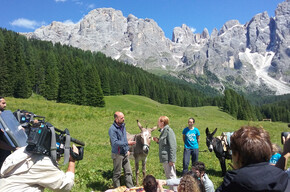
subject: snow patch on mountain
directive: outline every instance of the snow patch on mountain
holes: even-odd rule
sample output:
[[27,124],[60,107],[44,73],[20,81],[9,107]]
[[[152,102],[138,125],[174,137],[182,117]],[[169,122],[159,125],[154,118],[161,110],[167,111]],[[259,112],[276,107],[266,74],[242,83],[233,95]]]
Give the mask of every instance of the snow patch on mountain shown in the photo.
[[258,85],[262,82],[269,86],[271,88],[276,90],[276,95],[281,95],[290,93],[290,87],[283,81],[274,79],[268,75],[268,71],[270,66],[271,66],[271,62],[275,54],[275,53],[270,51],[265,53],[263,56],[263,54],[255,53],[251,53],[251,50],[247,48],[245,52],[241,53],[239,53],[239,59],[244,62],[252,65],[258,78],[256,82]]

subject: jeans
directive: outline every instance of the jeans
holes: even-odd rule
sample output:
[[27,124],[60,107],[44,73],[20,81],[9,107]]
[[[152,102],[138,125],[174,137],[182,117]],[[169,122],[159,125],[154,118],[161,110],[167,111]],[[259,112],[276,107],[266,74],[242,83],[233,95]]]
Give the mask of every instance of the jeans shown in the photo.
[[192,158],[192,165],[195,162],[199,161],[198,160],[199,149],[192,149],[184,148],[183,159],[183,170],[182,175],[183,175],[188,172],[188,168],[190,160],[190,155]]
[[120,186],[120,180],[122,168],[124,169],[126,187],[129,188],[133,187],[132,174],[129,158],[129,156],[127,155],[123,156],[125,155],[116,154],[112,153],[113,164],[114,168],[113,177],[113,182],[114,188],[116,188]]

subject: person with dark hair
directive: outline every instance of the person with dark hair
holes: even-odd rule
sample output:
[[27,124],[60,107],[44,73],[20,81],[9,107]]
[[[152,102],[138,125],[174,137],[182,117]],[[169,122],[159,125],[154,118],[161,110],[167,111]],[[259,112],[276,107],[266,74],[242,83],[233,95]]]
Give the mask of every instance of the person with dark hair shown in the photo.
[[199,130],[195,127],[194,128],[195,120],[194,118],[189,118],[188,121],[188,127],[184,128],[183,133],[182,131],[183,137],[184,146],[183,159],[183,170],[182,174],[184,174],[188,171],[189,161],[190,163],[190,158],[191,156],[192,164],[197,161],[198,161],[199,149],[200,134]]
[[[21,147],[7,157],[5,161],[1,170],[0,187],[0,191],[7,192],[24,191],[37,192],[44,191],[45,188],[55,191],[70,191],[74,185],[75,167],[75,160],[71,155],[69,158],[68,168],[66,173],[59,169],[59,168],[55,163],[50,156],[46,156],[46,155],[28,152],[25,147]],[[77,154],[79,153],[78,148],[73,144],[72,150]]]
[[126,187],[129,188],[133,187],[132,174],[132,172],[129,159],[130,152],[129,151],[129,145],[133,145],[136,144],[136,141],[129,140],[128,142],[127,137],[127,135],[124,120],[125,122],[125,118],[123,113],[118,111],[114,113],[114,122],[109,129],[109,133],[111,145],[111,156],[113,160],[114,171],[113,174],[113,184],[114,188],[116,188],[120,186],[120,180],[122,168],[124,169],[125,178],[126,182]]
[[286,173],[282,170],[276,167],[269,164],[269,161],[272,154],[272,145],[270,139],[269,133],[262,128],[260,128],[249,126],[242,126],[239,130],[235,131],[231,137],[232,158],[234,170],[227,172],[222,183],[216,192],[228,192],[232,191],[237,192],[249,192],[262,191],[283,192],[286,190],[288,183],[288,177]]
[[[205,172],[205,164],[202,162],[198,162],[200,161],[194,163],[192,167],[192,170],[186,173],[185,174],[185,175],[189,174],[190,175],[196,176],[199,179],[200,183],[200,188],[206,192],[215,192],[213,183],[209,178]],[[159,181],[163,184],[162,185],[174,186],[178,186],[182,178],[177,178],[175,179],[161,180]]]
[[[172,179],[176,178],[176,170],[175,166],[176,158],[176,154],[177,146],[175,134],[173,130],[169,127],[169,118],[166,116],[161,116],[158,120],[158,126],[160,129],[161,133],[159,138],[153,136],[153,140],[159,144],[159,155],[160,163],[163,163],[163,165],[165,173],[167,179]],[[175,187],[171,186],[170,189],[176,191]]]
[[146,176],[143,181],[143,185],[145,192],[163,192],[164,190],[162,186],[163,185],[160,185],[158,181],[157,181],[153,175],[146,175]]
[[197,161],[198,162],[194,162],[192,166],[192,170],[195,174],[200,180],[204,187],[206,192],[213,192],[215,191],[214,188],[213,182],[211,181],[206,173],[206,171],[205,164],[203,162]]
[[[7,157],[11,154],[11,151],[15,151],[17,149],[13,147],[9,145],[8,145],[4,138],[4,134],[1,129],[0,132],[0,170],[1,168],[3,164],[3,163]],[[6,107],[6,101],[3,96],[2,98],[0,95],[0,116],[1,114],[5,109]]]

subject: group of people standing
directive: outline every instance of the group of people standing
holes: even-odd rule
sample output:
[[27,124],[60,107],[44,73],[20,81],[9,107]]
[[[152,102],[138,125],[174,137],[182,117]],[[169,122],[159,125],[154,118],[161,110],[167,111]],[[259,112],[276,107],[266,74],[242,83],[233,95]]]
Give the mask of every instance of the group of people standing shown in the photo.
[[[129,161],[129,145],[133,145],[137,143],[131,140],[127,140],[126,130],[124,121],[125,119],[123,113],[118,111],[114,115],[114,122],[111,126],[109,130],[110,141],[112,148],[112,155],[114,171],[113,176],[113,184],[115,188],[120,186],[120,179],[122,168],[124,169],[125,178],[126,182],[126,186],[129,188],[133,187],[132,177],[132,173]],[[175,134],[173,130],[169,125],[169,118],[166,116],[161,116],[158,120],[158,126],[160,129],[160,137],[153,137],[154,141],[159,144],[159,157],[160,161],[163,165],[164,171],[167,179],[176,179],[176,169],[175,165],[176,159],[177,144]],[[195,119],[191,117],[188,121],[188,127],[185,128],[182,133],[183,135],[184,146],[183,165],[183,174],[188,173],[188,168],[190,161],[190,157],[192,157],[192,163],[198,161],[198,157],[199,139],[200,133],[198,129],[194,127]],[[177,186],[170,186],[171,190],[177,191]]]
[[[223,192],[240,191],[246,192],[255,191],[290,191],[290,176],[284,170],[287,164],[287,160],[290,155],[290,135],[288,139],[288,145],[284,146],[284,155],[277,163],[275,167],[269,163],[273,150],[270,138],[269,133],[262,128],[258,128],[253,126],[243,126],[234,132],[230,138],[232,154],[233,170],[227,172],[221,185],[216,190],[216,192],[223,191]],[[169,118],[165,116],[161,116],[158,120],[159,131],[161,132],[159,138],[153,136],[153,140],[159,144],[159,155],[160,163],[162,163],[167,180],[155,180],[154,176],[150,175],[144,179],[143,184],[149,191],[163,191],[162,185],[169,185],[171,190],[182,192],[193,191],[184,189],[195,184],[194,176],[198,175],[197,173],[193,174],[189,172],[195,172],[195,161],[198,165],[198,153],[200,132],[194,125],[195,121],[193,117],[188,119],[188,127],[184,128],[183,133],[184,148],[183,159],[183,176],[180,180],[176,178],[176,167],[175,169],[177,142],[174,132],[169,126]],[[109,131],[112,147],[112,156],[114,164],[113,182],[115,187],[120,187],[120,181],[119,183],[122,165],[125,171],[126,183],[127,188],[133,187],[132,174],[128,157],[128,145],[134,145],[134,141],[127,141],[126,132],[124,121],[124,114],[120,112],[116,112],[114,116],[115,120]],[[198,187],[197,191],[214,191],[214,186],[204,171],[199,175],[199,179],[203,184],[203,188]],[[188,168],[190,161],[190,157],[192,157],[192,170],[188,172]],[[207,183],[207,189],[204,188],[206,181]],[[173,185],[167,184],[176,182]],[[123,121],[118,121],[120,117]],[[152,186],[154,190],[151,190]]]

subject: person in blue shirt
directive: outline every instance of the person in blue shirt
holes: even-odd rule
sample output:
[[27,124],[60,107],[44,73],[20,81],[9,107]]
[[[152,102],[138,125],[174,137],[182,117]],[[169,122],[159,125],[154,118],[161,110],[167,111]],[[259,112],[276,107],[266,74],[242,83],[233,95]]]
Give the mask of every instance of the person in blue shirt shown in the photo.
[[192,164],[198,161],[199,149],[200,132],[199,131],[195,126],[194,128],[195,119],[193,118],[189,118],[188,123],[188,127],[184,128],[183,133],[182,131],[184,144],[183,163],[183,170],[182,174],[184,175],[187,171],[188,173],[188,168],[190,160],[190,156],[192,159]]
[[124,169],[124,171],[126,183],[127,188],[130,188],[134,186],[133,184],[132,177],[132,172],[129,159],[130,152],[129,151],[129,145],[133,145],[136,144],[136,141],[129,140],[128,142],[127,137],[125,125],[124,121],[125,121],[124,113],[117,111],[114,115],[114,122],[111,126],[109,130],[109,133],[112,150],[110,151],[112,152],[111,156],[113,160],[114,171],[113,172],[113,184],[115,188],[119,187],[120,185],[120,180],[122,168]]
[[282,149],[281,148],[278,144],[274,143],[272,145],[272,153],[273,151],[271,158],[269,162],[271,165],[275,165],[278,161],[280,158],[282,153]]

